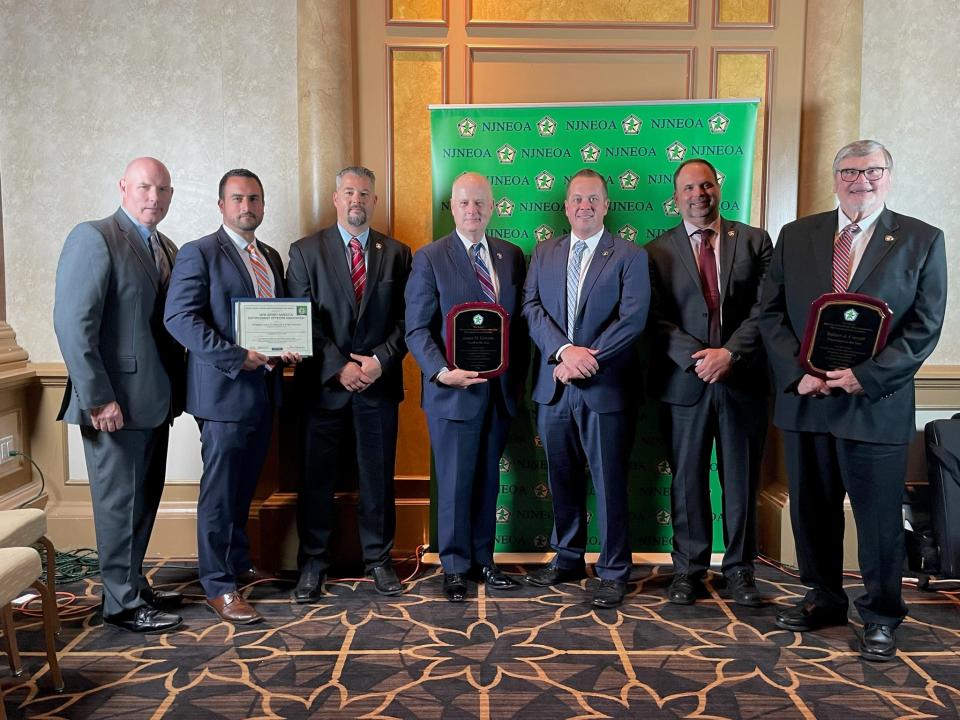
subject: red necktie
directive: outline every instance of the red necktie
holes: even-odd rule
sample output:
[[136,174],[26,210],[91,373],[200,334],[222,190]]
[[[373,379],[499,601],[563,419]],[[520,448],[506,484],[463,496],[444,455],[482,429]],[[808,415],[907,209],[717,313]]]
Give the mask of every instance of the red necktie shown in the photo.
[[701,239],[699,258],[699,268],[703,295],[708,309],[709,337],[709,347],[717,348],[721,347],[720,312],[720,296],[717,275],[716,257],[711,241],[713,230],[709,228],[704,228],[694,233],[700,235]]
[[852,253],[853,236],[861,231],[857,223],[851,223],[842,230],[835,244],[833,262],[833,292],[838,293],[845,293],[849,284]]
[[356,303],[359,306],[364,292],[366,280],[366,274],[365,265],[362,247],[358,238],[352,237],[349,243],[349,248],[351,256],[351,278],[355,294]]
[[257,298],[273,298],[274,294],[272,289],[270,280],[271,272],[257,250],[255,242],[251,242],[246,249],[249,255],[251,267],[254,273],[256,280]]

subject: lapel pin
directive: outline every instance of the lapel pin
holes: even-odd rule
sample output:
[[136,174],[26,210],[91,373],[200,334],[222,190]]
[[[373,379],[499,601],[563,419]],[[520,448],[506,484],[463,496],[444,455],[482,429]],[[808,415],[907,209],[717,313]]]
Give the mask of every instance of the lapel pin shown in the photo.
[[609,255],[610,254],[609,250],[605,250],[603,251],[602,251],[601,255],[605,257]]
[[892,235],[887,235],[883,238],[885,242],[894,242],[896,238]]
[[496,258],[499,260],[502,260],[503,258],[503,257],[502,253],[498,251],[496,254]]
[[727,233],[728,237],[732,237],[736,235],[735,230],[731,229],[727,231]]
[[377,250],[381,250],[383,246],[382,243],[378,241],[378,242],[375,243],[375,246]]

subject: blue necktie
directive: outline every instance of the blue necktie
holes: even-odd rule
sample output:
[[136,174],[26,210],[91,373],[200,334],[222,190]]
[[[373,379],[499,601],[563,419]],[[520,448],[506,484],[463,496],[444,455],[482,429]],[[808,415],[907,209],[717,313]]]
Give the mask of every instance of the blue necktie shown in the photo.
[[574,244],[573,255],[568,265],[567,282],[567,337],[573,343],[574,330],[577,308],[578,293],[583,253],[586,248],[586,242],[579,240]]
[[496,295],[491,276],[481,256],[482,243],[476,243],[471,246],[474,264],[476,274],[484,294],[489,302],[496,303]]

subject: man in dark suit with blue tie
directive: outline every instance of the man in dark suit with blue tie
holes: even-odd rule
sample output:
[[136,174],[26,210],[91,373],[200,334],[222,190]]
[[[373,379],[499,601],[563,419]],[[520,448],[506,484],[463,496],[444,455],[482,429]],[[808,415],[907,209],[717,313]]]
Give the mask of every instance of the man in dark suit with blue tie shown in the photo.
[[[280,394],[281,358],[271,358],[236,344],[233,299],[285,297],[282,262],[276,250],[256,239],[254,231],[263,220],[264,198],[260,178],[246,169],[228,171],[219,182],[219,204],[224,223],[218,231],[183,246],[174,267],[165,309],[165,323],[170,332],[188,350],[186,410],[196,418],[201,434],[203,468],[197,509],[199,574],[209,607],[225,621],[246,625],[263,619],[236,590],[246,576],[253,572],[245,523],[270,441],[274,406]],[[295,363],[300,356],[285,352],[281,359]]]
[[716,439],[719,476],[722,489],[725,551],[721,568],[731,595],[736,603],[757,608],[764,603],[755,583],[753,561],[757,554],[756,501],[764,438],[766,433],[768,385],[765,360],[757,320],[760,287],[772,254],[772,244],[766,231],[720,217],[721,189],[714,166],[704,159],[693,159],[680,164],[674,175],[674,198],[683,222],[649,243],[653,306],[650,318],[655,340],[649,384],[652,395],[661,401],[661,420],[670,454],[674,577],[667,598],[675,604],[691,604],[704,595],[703,577],[710,564],[713,534],[709,479],[711,452]]
[[[859,561],[865,593],[854,601],[864,624],[857,649],[865,660],[888,661],[896,654],[895,632],[907,612],[901,590],[904,549],[902,502],[909,444],[916,435],[914,376],[939,341],[948,293],[944,232],[919,220],[890,211],[883,203],[891,185],[893,158],[881,143],[863,139],[842,147],[833,162],[834,190],[839,202],[838,209],[798,219],[782,228],[763,289],[759,322],[774,375],[776,425],[783,430],[785,460],[789,481],[791,519],[802,583],[810,588],[800,603],[780,610],[775,620],[778,627],[799,633],[847,623],[848,600],[843,584],[844,496],[849,496],[857,528]],[[851,367],[828,371],[825,379],[806,372],[798,358],[811,304],[823,294],[846,291],[884,300],[893,314],[886,343],[874,356]]]
[[291,246],[287,275],[288,290],[292,296],[312,299],[314,356],[297,367],[297,393],[306,407],[304,464],[298,489],[299,581],[292,598],[301,604],[318,600],[329,563],[329,542],[334,523],[334,491],[337,480],[356,471],[358,490],[357,518],[365,570],[379,593],[394,596],[404,590],[390,561],[395,531],[394,481],[399,402],[403,399],[404,315],[404,291],[411,264],[409,247],[369,227],[376,202],[374,173],[365,167],[347,167],[337,173],[334,200],[338,224],[299,240]]
[[596,571],[601,580],[594,593],[592,605],[602,608],[618,607],[623,601],[632,566],[628,527],[627,468],[634,424],[633,409],[638,405],[640,390],[636,343],[644,328],[651,299],[646,251],[604,229],[603,220],[610,206],[605,179],[595,171],[584,168],[568,182],[565,207],[572,232],[537,244],[523,291],[523,313],[540,356],[534,368],[533,399],[538,405],[538,427],[547,458],[555,521],[551,544],[557,554],[547,567],[528,573],[527,580],[538,587],[585,578],[584,557],[587,537],[585,464],[589,466],[596,493],[601,549]]
[[[437,483],[437,543],[444,572],[443,589],[450,602],[465,601],[468,575],[496,590],[514,589],[518,583],[498,569],[493,560],[496,501],[499,488],[499,462],[505,446],[508,428],[518,409],[528,358],[526,328],[519,314],[525,267],[522,251],[516,245],[484,234],[494,206],[490,184],[485,177],[476,173],[463,173],[453,183],[451,205],[456,231],[416,251],[406,291],[406,342],[422,370],[422,406],[427,417]],[[475,372],[453,367],[445,353],[447,313],[456,305],[473,302],[498,302],[510,316],[508,372],[487,381]]]
[[156,229],[168,210],[174,192],[167,168],[155,158],[143,157],[131,161],[119,183],[122,205],[111,217],[79,224],[68,236],[60,257],[56,278],[54,327],[69,375],[60,419],[80,427],[89,479],[103,590],[104,624],[139,633],[163,632],[179,626],[181,616],[164,611],[181,604],[181,594],[152,588],[143,573],[142,564],[163,492],[170,422],[182,411],[183,351],[162,326],[163,304],[177,247]]

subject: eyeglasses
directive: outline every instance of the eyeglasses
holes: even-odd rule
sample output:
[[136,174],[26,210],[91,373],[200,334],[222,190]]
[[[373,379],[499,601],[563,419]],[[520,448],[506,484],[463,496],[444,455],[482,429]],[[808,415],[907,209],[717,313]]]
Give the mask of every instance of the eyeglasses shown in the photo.
[[841,179],[846,182],[851,183],[857,180],[861,174],[869,181],[875,181],[879,180],[883,177],[886,167],[871,167],[861,170],[853,168],[846,168],[838,170]]

